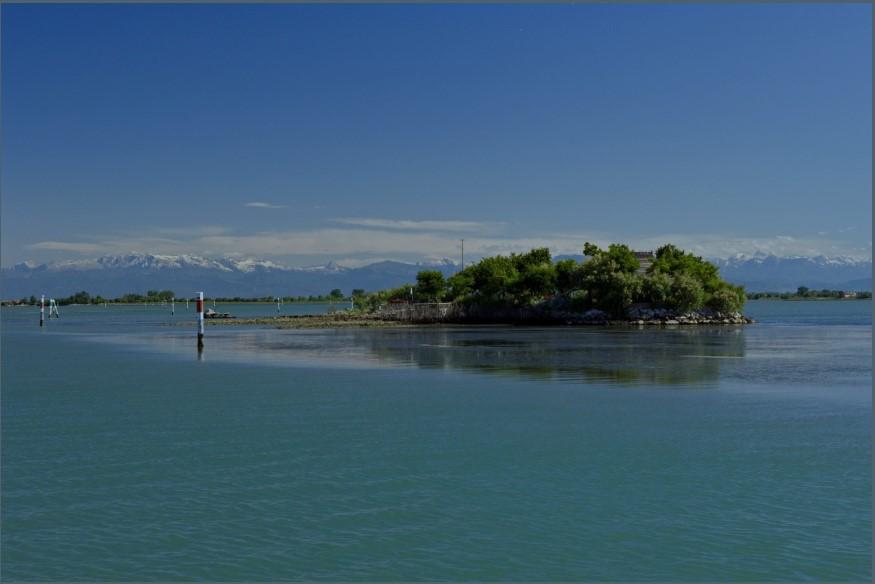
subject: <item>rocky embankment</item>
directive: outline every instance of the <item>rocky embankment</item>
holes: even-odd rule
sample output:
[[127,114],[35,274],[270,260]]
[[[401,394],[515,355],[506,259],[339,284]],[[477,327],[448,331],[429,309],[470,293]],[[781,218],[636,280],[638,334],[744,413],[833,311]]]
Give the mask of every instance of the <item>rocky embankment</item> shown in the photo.
[[497,311],[469,308],[464,312],[430,309],[429,305],[408,305],[405,310],[395,310],[370,313],[343,311],[327,314],[223,319],[209,322],[210,325],[259,325],[285,329],[328,328],[374,328],[437,325],[466,325],[489,324],[548,325],[663,326],[698,325],[743,325],[755,322],[741,313],[723,313],[705,309],[696,311],[680,312],[665,309],[633,308],[626,319],[617,319],[600,310],[590,310],[583,312],[557,311],[546,312],[517,309]]
[[707,309],[680,311],[636,305],[630,309],[626,318],[618,318],[600,310],[595,309],[580,311],[571,310],[567,302],[548,302],[528,307],[493,307],[444,303],[399,304],[384,307],[377,313],[381,319],[414,324],[504,324],[589,325],[740,325],[755,322],[739,312],[726,313]]
[[705,309],[683,312],[657,308],[635,308],[629,311],[628,319],[619,320],[613,319],[607,314],[598,310],[590,310],[576,316],[576,320],[581,320],[587,323],[596,324],[658,325],[738,325],[755,323],[755,321],[739,312],[726,313]]

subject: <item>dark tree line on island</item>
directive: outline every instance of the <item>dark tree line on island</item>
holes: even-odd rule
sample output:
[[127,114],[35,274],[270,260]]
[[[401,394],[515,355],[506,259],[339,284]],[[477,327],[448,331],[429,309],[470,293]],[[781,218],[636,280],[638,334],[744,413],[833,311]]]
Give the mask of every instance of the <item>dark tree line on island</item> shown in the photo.
[[559,297],[566,299],[573,310],[597,309],[621,318],[633,303],[643,303],[679,311],[707,308],[726,313],[741,311],[745,301],[744,287],[731,285],[720,278],[717,267],[701,258],[669,244],[657,249],[652,263],[643,274],[639,273],[640,261],[627,245],[612,244],[606,250],[587,242],[582,251],[587,258],[582,263],[569,259],[554,262],[548,248],[534,249],[526,253],[487,257],[446,279],[439,271],[420,271],[415,284],[355,297],[356,306],[365,310],[374,310],[386,303],[403,301],[472,303],[482,306],[530,306]]
[[796,292],[759,292],[746,294],[748,299],[769,299],[792,300],[821,299],[871,299],[872,295],[871,291],[850,291],[826,289],[814,290],[804,286],[799,286]]

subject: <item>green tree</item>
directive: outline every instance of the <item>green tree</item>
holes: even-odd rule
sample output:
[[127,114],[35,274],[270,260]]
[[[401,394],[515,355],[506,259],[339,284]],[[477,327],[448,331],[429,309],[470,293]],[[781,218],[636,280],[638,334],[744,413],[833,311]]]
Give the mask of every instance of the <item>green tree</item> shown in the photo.
[[557,277],[555,267],[550,263],[540,263],[536,264],[527,265],[520,271],[514,287],[515,300],[522,304],[526,304],[530,303],[534,300],[541,299],[553,294],[556,288]]
[[522,254],[512,254],[511,259],[515,268],[519,271],[523,271],[526,267],[551,263],[552,259],[549,248],[536,248]]
[[328,296],[333,300],[339,300],[343,298],[343,294],[341,290],[342,289],[337,288],[333,289],[332,289]]
[[654,272],[645,275],[642,281],[642,301],[650,303],[655,306],[665,306],[669,303],[671,295],[671,289],[673,281],[672,277],[661,272]]
[[700,282],[692,276],[686,273],[679,273],[673,277],[668,305],[671,308],[681,311],[685,311],[695,309],[703,306],[705,297],[705,292]]
[[435,302],[439,301],[443,298],[446,287],[446,283],[442,272],[435,270],[422,270],[417,275],[416,295],[419,299],[430,302]]
[[501,255],[485,258],[472,267],[473,283],[473,289],[479,300],[488,304],[504,303],[510,299],[510,293],[519,275],[512,259]]
[[654,261],[648,270],[650,273],[661,272],[674,276],[685,274],[697,280],[705,292],[712,292],[718,289],[722,284],[717,267],[698,256],[683,251],[670,243],[657,249]]
[[740,311],[744,305],[745,295],[743,287],[734,286],[726,284],[712,292],[707,302],[707,306],[719,312],[728,313]]
[[809,293],[809,288],[804,286],[800,286],[797,290],[797,295],[801,297],[807,297]]
[[454,274],[447,279],[447,289],[448,298],[452,301],[459,301],[464,299],[472,293],[474,285],[473,269],[469,267]]
[[616,270],[628,273],[633,273],[640,267],[640,263],[632,250],[626,244],[610,244],[607,250],[603,250],[596,245],[586,241],[583,249],[584,255],[593,259],[606,256],[616,264]]
[[556,286],[560,294],[567,294],[580,287],[580,274],[579,270],[580,264],[573,259],[559,260],[555,265],[556,281]]
[[621,266],[609,253],[597,252],[582,265],[581,272],[583,288],[587,291],[589,304],[594,307],[605,311],[617,317],[623,317],[630,304],[640,296],[642,283],[639,276]]

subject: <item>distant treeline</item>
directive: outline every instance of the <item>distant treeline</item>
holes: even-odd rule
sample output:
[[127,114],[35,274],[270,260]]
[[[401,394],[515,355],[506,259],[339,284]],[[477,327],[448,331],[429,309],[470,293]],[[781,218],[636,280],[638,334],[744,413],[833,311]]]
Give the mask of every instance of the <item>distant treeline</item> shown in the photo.
[[[60,305],[68,305],[75,304],[79,305],[122,304],[149,304],[170,302],[174,300],[178,302],[189,300],[194,301],[195,297],[186,298],[177,296],[172,290],[149,290],[145,295],[134,293],[129,293],[116,298],[105,298],[99,295],[92,295],[86,291],[81,291],[67,297],[54,299]],[[354,289],[351,295],[346,295],[339,289],[333,289],[326,295],[292,296],[281,296],[282,303],[319,303],[349,301],[354,297],[363,296],[367,293],[362,289]],[[241,303],[246,302],[276,302],[276,296],[254,297],[206,297],[205,300],[211,302]],[[39,305],[39,297],[32,295],[18,300],[3,301],[3,305]],[[48,304],[49,297],[45,297]]]
[[829,299],[871,299],[872,295],[871,291],[850,291],[823,289],[821,290],[813,290],[801,285],[796,292],[764,292],[748,293],[747,298],[752,300],[763,299],[798,300]]

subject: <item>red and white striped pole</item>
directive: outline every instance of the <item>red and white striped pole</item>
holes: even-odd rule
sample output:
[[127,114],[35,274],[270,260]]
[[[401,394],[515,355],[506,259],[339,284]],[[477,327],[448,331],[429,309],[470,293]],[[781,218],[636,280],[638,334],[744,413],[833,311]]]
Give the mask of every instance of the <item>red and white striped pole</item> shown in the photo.
[[203,348],[204,344],[204,294],[201,290],[198,294],[196,305],[198,327],[197,340],[197,346],[199,350]]
[[39,326],[42,327],[44,326],[45,310],[45,295],[41,295],[40,302],[40,315]]

